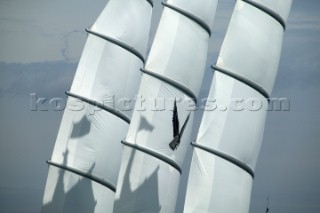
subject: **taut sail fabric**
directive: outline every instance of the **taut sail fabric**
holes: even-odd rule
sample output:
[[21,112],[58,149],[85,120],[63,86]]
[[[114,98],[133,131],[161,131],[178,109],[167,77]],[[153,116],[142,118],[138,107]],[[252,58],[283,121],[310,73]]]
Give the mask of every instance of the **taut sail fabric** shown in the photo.
[[161,212],[168,213],[175,212],[176,203],[181,172],[181,166],[184,160],[187,149],[190,145],[193,117],[193,110],[197,99],[205,69],[210,31],[210,27],[214,18],[217,0],[199,0],[195,1],[179,0],[170,0],[163,3],[164,8],[151,50],[145,67],[142,71],[143,75],[139,91],[140,100],[137,100],[127,136],[123,142],[125,146],[122,156],[122,161],[118,180],[114,212],[118,213],[137,212]]
[[144,58],[146,54],[152,11],[152,2],[145,0],[109,0],[107,5],[91,28],[87,30],[88,37],[71,89],[67,94],[69,95],[67,106],[63,116],[53,153],[51,158],[48,162],[49,166],[49,172],[43,200],[42,212],[46,213],[73,212],[82,212],[109,213],[113,212],[113,207],[116,183],[120,165],[122,147],[121,140],[126,136],[132,111],[128,110],[126,102],[135,97],[138,90],[141,77],[140,68],[144,66]]
[[291,7],[291,0],[273,0],[267,1],[259,0],[255,1],[243,0],[238,0],[233,13],[226,36],[223,43],[217,63],[214,67],[215,72],[208,99],[207,109],[204,113],[196,141],[193,143],[194,149],[188,181],[184,213],[198,212],[231,213],[229,212],[245,213],[249,212],[251,190],[254,172],[262,140],[269,96],[272,90],[278,67],[280,56],[285,23]]

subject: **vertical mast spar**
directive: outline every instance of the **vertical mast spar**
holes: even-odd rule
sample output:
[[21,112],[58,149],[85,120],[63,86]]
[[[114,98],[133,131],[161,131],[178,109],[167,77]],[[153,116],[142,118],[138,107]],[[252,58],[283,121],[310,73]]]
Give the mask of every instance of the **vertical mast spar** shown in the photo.
[[138,94],[142,100],[136,103],[134,111],[127,136],[123,143],[125,145],[123,153],[117,188],[114,211],[118,213],[137,212],[162,212],[166,213],[175,212],[176,203],[181,172],[181,166],[190,143],[193,118],[193,112],[189,113],[195,104],[205,70],[209,38],[211,33],[210,27],[213,21],[217,0],[198,0],[194,1],[184,0],[170,0],[163,3],[164,9],[146,65],[142,70],[143,75]]
[[[259,153],[263,134],[268,102],[274,84],[279,62],[285,23],[291,7],[291,0],[238,0],[235,7],[217,62],[213,67],[215,71],[208,99],[215,102],[216,109],[204,112],[196,142],[192,143],[194,148],[189,175],[184,209],[184,213],[201,212],[230,213],[230,212],[245,213],[249,212],[251,189],[254,176],[254,171]],[[210,101],[206,104],[210,106]]]
[[75,212],[86,212],[109,213],[113,212],[113,207],[116,184],[120,163],[122,146],[120,142],[125,136],[129,125],[132,111],[124,111],[122,99],[133,99],[137,92],[141,75],[139,69],[144,66],[150,27],[152,10],[152,0],[109,0],[107,5],[91,28],[87,29],[88,38],[79,63],[71,89],[67,92],[68,98],[67,106],[63,116],[52,156],[48,162],[49,166],[49,172],[43,199],[42,213]]
[[267,197],[266,211],[266,213],[270,212],[269,211],[269,197]]

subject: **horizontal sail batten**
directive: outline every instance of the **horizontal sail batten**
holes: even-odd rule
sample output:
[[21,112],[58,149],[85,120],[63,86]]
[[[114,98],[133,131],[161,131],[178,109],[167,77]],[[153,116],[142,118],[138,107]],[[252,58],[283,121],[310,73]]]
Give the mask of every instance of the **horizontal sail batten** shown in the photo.
[[195,101],[196,104],[197,102],[197,97],[192,91],[182,84],[168,77],[160,75],[154,72],[152,72],[144,68],[139,69],[144,73],[160,80],[178,89],[187,95]]
[[91,34],[101,38],[119,46],[135,55],[136,56],[144,63],[145,63],[145,59],[141,53],[132,47],[118,40],[108,36],[94,31],[90,29],[86,29],[86,33],[87,32]]
[[225,69],[215,65],[213,65],[212,68],[213,69],[217,71],[227,75],[245,84],[254,89],[264,96],[265,98],[269,100],[270,99],[270,95],[268,93],[264,88],[253,81],[252,81],[245,77],[238,75],[234,72],[229,71]]
[[211,148],[198,144],[194,142],[192,142],[191,145],[196,148],[198,148],[210,153],[219,157],[239,167],[248,173],[249,173],[252,178],[254,178],[254,172],[252,168],[246,164],[242,162],[242,161],[227,154]]
[[286,27],[286,24],[283,18],[278,14],[272,10],[265,6],[256,2],[249,0],[242,0],[242,1],[247,3],[266,13],[276,20],[283,28],[285,31]]
[[167,4],[169,3],[162,2],[162,3],[164,6],[169,8],[187,17],[201,26],[209,35],[210,37],[211,35],[211,30],[209,26],[202,20],[193,14],[180,8],[173,5]]
[[85,173],[85,172],[68,166],[52,162],[53,161],[47,160],[47,164],[51,166],[52,166],[65,170],[83,177],[93,181],[102,185],[108,188],[112,191],[114,192],[116,191],[116,187],[113,184],[106,180],[91,174]]
[[97,101],[92,100],[88,98],[75,94],[68,91],[64,92],[69,96],[79,99],[94,106],[96,106],[116,116],[129,124],[130,123],[130,119],[125,115],[120,112],[109,107]]
[[174,168],[181,173],[182,173],[182,170],[180,165],[176,162],[166,156],[162,154],[147,148],[140,146],[136,144],[132,144],[125,141],[122,141],[122,145],[123,144],[127,146],[145,153],[154,157],[166,163]]

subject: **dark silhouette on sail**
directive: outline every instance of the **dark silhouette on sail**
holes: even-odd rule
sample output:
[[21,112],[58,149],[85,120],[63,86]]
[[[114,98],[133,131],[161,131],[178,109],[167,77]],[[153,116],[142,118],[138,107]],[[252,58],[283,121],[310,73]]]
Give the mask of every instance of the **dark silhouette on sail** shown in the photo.
[[138,131],[143,131],[141,130],[149,131],[151,131],[149,132],[153,131],[154,127],[143,115],[142,117],[141,115],[140,120]]
[[133,190],[131,188],[130,179],[130,175],[133,164],[133,160],[135,155],[145,154],[138,151],[127,147],[124,149],[131,149],[130,157],[127,168],[125,172],[123,183],[121,190],[119,199],[115,200],[114,205],[114,213],[124,213],[131,212],[127,210],[133,207],[135,211],[133,212],[151,212],[153,213],[160,212],[161,209],[158,192],[158,175],[159,167],[146,179],[144,181],[137,189]]
[[174,103],[173,114],[172,120],[173,126],[173,139],[169,144],[170,147],[173,151],[176,150],[180,143],[181,138],[185,128],[189,119],[190,113],[189,114],[186,119],[180,131],[179,128],[179,121],[177,108],[176,103],[176,99]]
[[73,124],[73,130],[72,128],[71,138],[78,138],[83,136],[89,133],[91,128],[91,123],[88,119],[86,115],[84,115],[80,121]]
[[[57,170],[59,174],[53,194],[51,202],[47,203],[42,206],[41,213],[67,213],[74,212],[81,213],[94,212],[96,206],[96,202],[94,198],[91,181],[85,178],[83,178],[76,183],[69,191],[65,192],[64,179],[65,175],[75,175],[73,176],[78,177],[77,175],[56,167],[50,165],[50,171],[53,172]],[[64,158],[63,165],[67,165],[67,161],[69,152],[68,150],[63,154]],[[89,170],[88,173],[89,175],[91,173],[94,167],[94,163]]]

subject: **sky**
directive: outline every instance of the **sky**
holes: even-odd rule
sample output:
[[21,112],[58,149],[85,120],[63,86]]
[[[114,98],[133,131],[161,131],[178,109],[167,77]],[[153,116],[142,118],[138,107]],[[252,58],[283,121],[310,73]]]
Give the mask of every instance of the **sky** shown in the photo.
[[[30,94],[37,93],[38,97],[50,98],[55,97],[66,98],[63,92],[69,89],[86,39],[85,29],[90,27],[106,4],[106,0],[87,1],[83,0],[56,1],[38,0],[0,0],[0,145],[0,212],[9,213],[20,212],[29,213],[40,212],[41,204],[48,168],[45,162],[51,155],[63,112],[50,110],[46,111],[31,111],[30,106]],[[320,154],[320,115],[318,111],[320,104],[319,96],[320,88],[320,0],[293,0],[292,10],[288,20],[278,74],[272,97],[284,97],[290,99],[290,111],[273,111],[268,113],[262,147],[257,166],[253,186],[250,213],[265,212],[266,198],[270,197],[270,212],[311,213],[320,213]],[[206,75],[200,97],[206,97],[211,83],[212,73],[209,67],[215,63],[234,5],[234,0],[224,0],[219,2],[216,19],[212,27],[213,31],[209,49]],[[155,4],[150,39],[150,45],[162,10],[160,1],[154,0]],[[199,117],[196,122],[201,122]],[[179,200],[178,205],[183,202]]]

